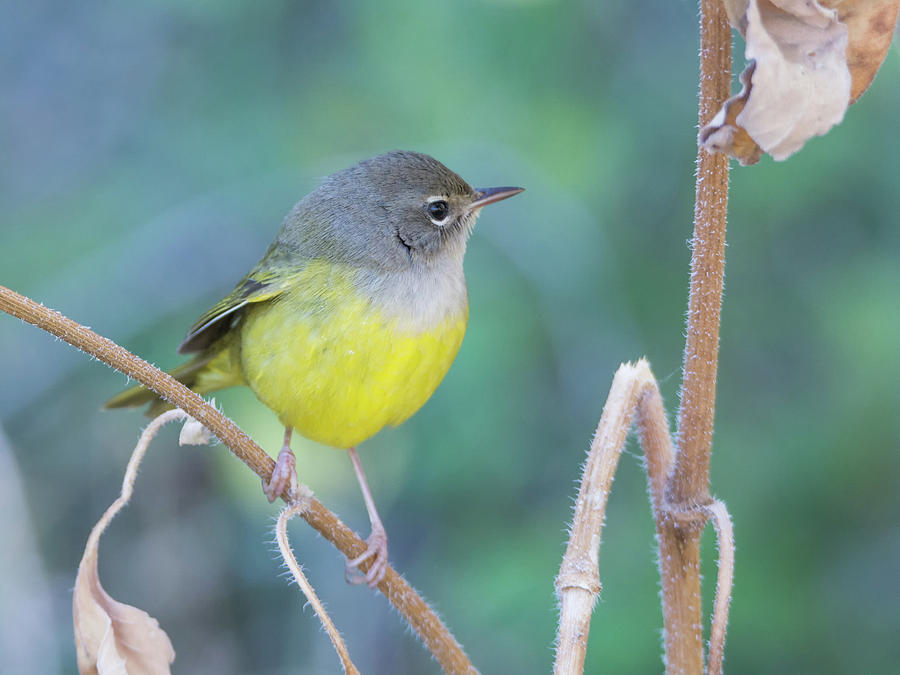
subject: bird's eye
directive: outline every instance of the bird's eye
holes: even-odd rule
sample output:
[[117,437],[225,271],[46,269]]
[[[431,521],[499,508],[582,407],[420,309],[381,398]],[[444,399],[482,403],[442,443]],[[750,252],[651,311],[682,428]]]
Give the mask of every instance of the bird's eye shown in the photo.
[[427,210],[432,220],[437,224],[441,224],[446,218],[449,211],[449,207],[446,201],[440,200],[430,202],[427,206]]

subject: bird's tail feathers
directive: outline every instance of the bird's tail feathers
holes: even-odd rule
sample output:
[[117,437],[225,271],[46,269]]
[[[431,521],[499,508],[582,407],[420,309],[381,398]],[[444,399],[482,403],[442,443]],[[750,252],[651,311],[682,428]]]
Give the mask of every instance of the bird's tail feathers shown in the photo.
[[[202,395],[241,383],[241,377],[235,377],[232,368],[221,368],[231,364],[227,353],[219,352],[217,355],[201,354],[189,361],[169,371],[168,374],[189,388]],[[132,407],[150,404],[145,412],[148,417],[155,417],[165,411],[175,407],[153,391],[141,385],[136,385],[110,398],[104,405],[105,409]]]

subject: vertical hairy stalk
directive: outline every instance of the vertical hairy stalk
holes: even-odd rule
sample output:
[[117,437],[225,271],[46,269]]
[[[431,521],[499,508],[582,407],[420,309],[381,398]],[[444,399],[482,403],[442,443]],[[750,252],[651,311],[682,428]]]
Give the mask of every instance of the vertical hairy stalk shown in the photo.
[[[698,152],[689,303],[675,466],[666,489],[667,513],[657,523],[659,537],[667,671],[671,674],[684,673],[700,675],[703,671],[702,610],[700,591],[700,538],[706,518],[705,512],[697,508],[709,503],[709,468],[714,418],[721,306],[723,285],[729,160],[725,155],[708,153],[701,148]],[[731,72],[731,33],[722,0],[700,0],[700,28],[701,36],[700,59],[699,125],[706,124],[729,95]]]

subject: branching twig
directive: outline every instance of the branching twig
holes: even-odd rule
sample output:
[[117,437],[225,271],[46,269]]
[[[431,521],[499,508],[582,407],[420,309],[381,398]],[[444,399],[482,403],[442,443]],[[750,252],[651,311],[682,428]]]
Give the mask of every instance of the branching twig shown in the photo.
[[344,671],[348,675],[360,675],[352,661],[346,646],[330,617],[325,610],[317,595],[298,564],[289,543],[287,535],[287,522],[296,515],[301,514],[306,507],[306,497],[301,497],[297,502],[284,508],[280,514],[276,524],[276,539],[281,555],[291,572],[295,580],[320,620],[335,648],[341,661]]
[[[668,503],[665,488],[675,463],[670,432],[658,386],[646,361],[642,359],[635,364],[622,364],[616,373],[584,467],[567,549],[556,582],[560,609],[555,675],[571,675],[583,672],[592,611],[601,589],[598,562],[598,552],[608,496],[617,463],[634,415],[645,455],[652,502],[662,551],[674,541],[666,538],[700,530],[708,517],[713,519],[718,537],[720,554],[716,600],[710,642],[709,675],[720,675],[733,576],[734,548],[731,522],[724,504],[717,501],[689,509]],[[684,557],[663,557],[661,552],[660,565],[664,589],[673,587],[665,583],[667,574],[673,574],[674,565],[683,563]],[[667,626],[672,613],[690,612],[693,608],[678,604],[683,599],[664,596]],[[703,664],[703,652],[701,643],[694,658]],[[687,650],[688,641],[682,639],[673,641]],[[699,606],[699,595],[691,600]]]
[[616,373],[584,467],[568,544],[556,582],[556,590],[560,606],[555,675],[581,674],[584,665],[592,611],[601,589],[599,576],[598,553],[607,500],[615,469],[630,427],[633,415],[637,411],[642,444],[650,473],[654,505],[658,509],[661,502],[664,482],[672,462],[671,439],[658,387],[646,360],[642,359],[634,364],[622,364]]
[[719,552],[717,583],[713,617],[711,627],[708,666],[708,675],[721,675],[724,656],[724,647],[730,602],[731,600],[734,570],[734,541],[733,528],[730,516],[724,503],[716,500],[706,509],[715,527]]
[[152,419],[143,431],[128,463],[124,474],[120,496],[111,504],[96,525],[89,538],[99,537],[109,524],[113,518],[130,500],[132,496],[137,475],[138,469],[151,442],[162,427],[171,422],[187,419],[187,415],[184,411],[178,409],[167,411]]
[[[141,383],[187,413],[206,427],[262,479],[269,481],[275,462],[233,422],[207,403],[198,395],[168,375],[108,339],[73,321],[5,287],[0,286],[0,309],[52,334]],[[403,616],[447,673],[473,673],[477,672],[458,643],[433,611],[408,583],[391,567],[378,587]],[[311,497],[301,516],[348,558],[358,557],[366,550],[366,544],[335,515],[317,500]]]
[[137,672],[159,674],[170,673],[170,666],[175,657],[171,642],[156,620],[142,610],[116,601],[104,590],[100,581],[98,569],[99,546],[101,537],[113,519],[128,503],[132,497],[138,469],[153,438],[165,424],[188,417],[184,411],[176,409],[165,412],[153,419],[143,431],[128,462],[123,478],[120,494],[106,510],[91,530],[78,569],[73,595],[73,627],[79,673],[107,672]]
[[659,522],[662,512],[665,508],[665,494],[666,482],[671,473],[674,462],[674,453],[669,425],[659,388],[646,361],[642,359],[638,362],[638,366],[644,366],[639,374],[641,379],[639,391],[637,425],[641,446],[645,457],[651,496],[655,519]]

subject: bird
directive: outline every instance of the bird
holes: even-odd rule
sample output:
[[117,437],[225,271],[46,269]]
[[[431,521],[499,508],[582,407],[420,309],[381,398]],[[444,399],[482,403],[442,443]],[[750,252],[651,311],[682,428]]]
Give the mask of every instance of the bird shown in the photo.
[[[294,431],[320,444],[348,451],[372,526],[365,552],[346,563],[347,581],[374,587],[384,579],[388,563],[388,539],[355,448],[385,427],[400,425],[422,407],[443,379],[460,348],[468,321],[468,296],[463,263],[468,238],[483,207],[523,192],[519,187],[474,188],[438,160],[419,152],[393,151],[364,160],[327,177],[288,212],[275,239],[257,265],[191,326],[177,351],[194,357],[169,373],[201,396],[231,386],[246,385],[277,415],[286,432],[273,475],[262,487],[270,502],[296,485],[296,461],[290,446]],[[140,384],[109,399],[107,409],[150,404],[147,413],[153,416],[171,406]],[[358,565],[371,561],[364,575]]]

